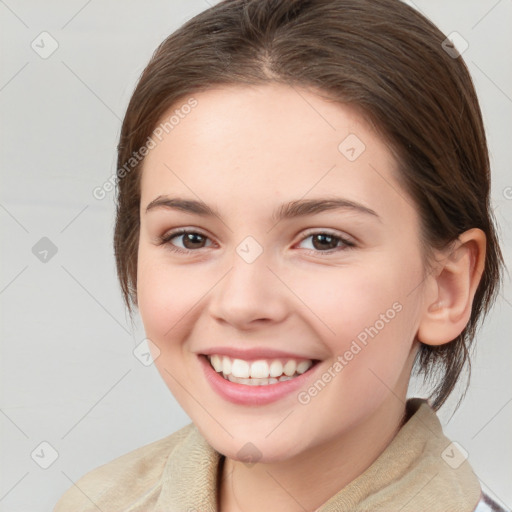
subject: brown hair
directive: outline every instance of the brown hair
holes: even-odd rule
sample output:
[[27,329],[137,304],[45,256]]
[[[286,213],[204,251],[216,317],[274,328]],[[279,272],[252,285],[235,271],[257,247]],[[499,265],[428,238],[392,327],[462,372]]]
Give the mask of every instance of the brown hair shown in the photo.
[[442,249],[469,228],[479,228],[485,232],[487,239],[485,268],[475,295],[470,320],[462,333],[450,343],[436,347],[421,344],[415,367],[435,384],[431,396],[434,408],[439,408],[453,389],[466,363],[470,363],[468,353],[480,318],[488,312],[499,290],[503,262],[490,205],[490,173],[487,146],[480,109],[470,75],[462,59],[446,52],[442,44],[447,37],[426,18],[399,0],[224,0],[191,19],[159,45],[139,80],[124,118],[118,148],[117,207],[114,243],[118,275],[127,306],[136,305],[136,276],[139,229],[140,176],[143,159],[126,172],[126,163],[143,147],[167,109],[193,94],[221,85],[279,83],[310,88],[330,100],[357,107],[388,143],[399,164],[399,179],[417,207],[422,222],[421,235],[427,273],[433,248]]

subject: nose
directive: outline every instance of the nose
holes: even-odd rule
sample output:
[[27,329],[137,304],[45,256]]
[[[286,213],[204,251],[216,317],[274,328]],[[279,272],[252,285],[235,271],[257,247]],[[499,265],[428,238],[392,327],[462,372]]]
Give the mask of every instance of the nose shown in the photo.
[[289,298],[286,293],[286,288],[276,276],[275,272],[269,269],[267,258],[262,255],[255,261],[251,263],[247,262],[236,253],[233,259],[232,267],[218,285],[212,290],[212,294],[209,304],[210,315],[219,322],[228,324],[240,330],[249,330],[261,325],[282,322],[289,313]]

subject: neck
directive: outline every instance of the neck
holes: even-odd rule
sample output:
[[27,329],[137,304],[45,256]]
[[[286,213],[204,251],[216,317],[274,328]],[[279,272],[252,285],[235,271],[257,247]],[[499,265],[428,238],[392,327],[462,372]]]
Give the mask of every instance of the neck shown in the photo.
[[223,465],[219,491],[220,501],[220,511],[225,512],[254,512],[264,510],[279,510],[283,512],[304,512],[304,510],[315,510],[366,470],[387,447],[402,425],[405,412],[405,403],[391,393],[377,411],[363,422],[342,436],[311,448],[288,460],[269,463],[258,463],[250,466],[242,462],[226,458]]

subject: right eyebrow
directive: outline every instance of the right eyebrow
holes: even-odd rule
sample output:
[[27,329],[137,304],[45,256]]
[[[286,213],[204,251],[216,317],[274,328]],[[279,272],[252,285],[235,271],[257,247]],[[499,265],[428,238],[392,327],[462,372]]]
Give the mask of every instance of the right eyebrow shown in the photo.
[[158,196],[157,198],[150,202],[146,208],[146,213],[151,210],[157,208],[162,208],[175,209],[204,216],[215,216],[220,218],[220,214],[205,203],[201,201],[193,200],[188,200],[177,198],[171,198],[164,196]]

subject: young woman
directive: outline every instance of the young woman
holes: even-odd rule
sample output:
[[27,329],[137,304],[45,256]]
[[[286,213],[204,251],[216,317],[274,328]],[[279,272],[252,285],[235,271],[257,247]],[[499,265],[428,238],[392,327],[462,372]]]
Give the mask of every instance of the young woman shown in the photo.
[[[490,206],[489,160],[479,106],[467,68],[446,36],[416,11],[397,0],[225,0],[189,21],[160,45],[141,77],[127,109],[118,148],[118,207],[114,242],[119,276],[128,307],[138,307],[159,373],[194,423],[169,436],[125,455],[85,475],[60,499],[55,511],[315,511],[446,511],[502,510],[483,494],[463,449],[445,437],[435,412],[448,398],[466,364],[477,325],[497,296],[503,263]],[[435,382],[430,400],[405,399],[413,367]]]

